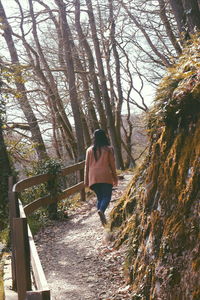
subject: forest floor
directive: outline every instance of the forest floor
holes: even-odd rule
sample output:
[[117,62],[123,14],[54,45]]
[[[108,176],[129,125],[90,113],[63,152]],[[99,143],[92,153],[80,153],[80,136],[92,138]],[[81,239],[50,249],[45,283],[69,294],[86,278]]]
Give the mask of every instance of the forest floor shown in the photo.
[[[51,292],[51,300],[109,300],[113,299],[117,300],[130,299],[130,291],[124,276],[123,267],[125,253],[126,249],[121,249],[117,250],[112,247],[112,242],[107,239],[108,235],[105,228],[103,228],[96,210],[96,198],[93,196],[79,207],[73,211],[69,211],[69,219],[62,221],[55,221],[49,226],[40,231],[34,238],[44,270]],[[115,202],[122,194],[133,175],[126,174],[123,179],[119,180],[119,185],[113,190],[112,201],[106,213],[109,219],[109,212],[112,208]]]

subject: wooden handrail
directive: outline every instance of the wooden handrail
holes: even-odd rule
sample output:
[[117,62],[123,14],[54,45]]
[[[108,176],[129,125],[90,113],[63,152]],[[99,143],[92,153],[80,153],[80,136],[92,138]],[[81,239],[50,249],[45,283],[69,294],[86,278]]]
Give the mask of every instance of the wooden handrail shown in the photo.
[[13,183],[13,179],[11,176],[9,179],[9,183],[10,185],[8,194],[9,202],[9,218],[10,230],[11,248],[12,252],[11,257],[11,262],[12,280],[12,289],[16,291],[17,290],[16,271],[16,262],[14,252],[15,251],[14,244],[14,237],[15,239],[14,233],[13,218],[16,218],[20,216],[19,204],[17,194],[16,192],[12,192],[12,190],[11,186]]
[[[22,180],[17,182],[13,187],[13,191],[16,192],[21,192],[25,189],[45,182],[51,179],[54,175],[50,174],[40,174],[42,175],[38,175],[28,178]],[[84,168],[85,161],[83,161],[81,162],[71,166],[66,167],[62,169],[61,168],[60,174],[63,176],[69,175],[71,173],[80,170]]]
[[45,182],[52,178],[53,175],[49,174],[40,174],[42,175],[38,175],[28,178],[22,180],[17,182],[13,187],[13,191],[16,192],[21,192],[25,189]]
[[[27,223],[28,236],[30,253],[31,263],[34,280],[35,285],[37,290],[50,292],[46,278],[40,261],[39,257],[34,241],[29,225]],[[19,203],[20,217],[22,218],[26,218],[26,215],[21,201],[19,200],[18,199]]]
[[38,290],[36,291],[27,291],[26,296],[26,300],[50,300],[50,292],[48,289],[47,291],[43,290],[42,291]]
[[[81,199],[84,200],[85,196],[83,176],[85,161],[76,164],[62,169],[61,170],[59,175],[64,176],[68,175],[73,172],[80,171],[79,183],[71,187],[64,190],[57,195],[56,194],[53,198],[51,194],[46,196],[35,200],[24,207],[21,202],[18,198],[18,192],[21,192],[27,188],[43,183],[51,179],[55,175],[49,174],[45,174],[39,175],[29,178],[22,180],[13,185],[12,192],[10,192],[9,197],[11,205],[11,220],[13,219],[17,226],[21,228],[21,221],[27,224],[26,227],[27,228],[26,232],[27,240],[29,241],[30,257],[32,269],[36,290],[37,291],[33,291],[27,290],[26,295],[27,299],[34,300],[50,300],[50,292],[43,269],[39,258],[32,234],[29,226],[26,221],[26,217],[31,213],[40,207],[48,204],[57,202],[77,192],[81,192]],[[25,291],[22,284],[21,290],[23,294]],[[14,269],[13,274],[15,274],[16,270],[15,264]],[[17,208],[14,207],[15,201],[17,205]],[[14,237],[13,242],[16,243],[16,239]],[[13,230],[13,226],[11,226],[11,230]],[[18,213],[16,212],[18,207]],[[18,263],[18,262],[17,267],[19,270]],[[15,231],[14,235],[17,233]],[[18,245],[18,249],[20,248]]]
[[25,214],[28,216],[29,215],[37,209],[41,207],[41,206],[45,206],[49,204],[57,202],[77,192],[81,191],[84,187],[84,183],[82,182],[79,183],[69,188],[64,190],[58,195],[54,197],[53,199],[51,195],[49,195],[39,198],[28,204],[24,207]]
[[66,168],[61,169],[61,174],[64,176],[68,175],[73,172],[83,169],[85,164],[85,161],[81,161],[83,162],[80,162],[74,165],[66,167]]
[[31,278],[30,257],[30,246],[28,236],[27,223],[27,219],[22,217],[18,217],[20,218],[13,218],[13,229],[15,238],[14,239],[14,243],[15,247],[14,247],[16,266],[16,277],[17,287],[18,299],[20,300],[24,300],[25,298],[26,292],[27,290],[31,290]]
[[21,219],[22,218],[26,218],[26,214],[25,213],[24,208],[20,199],[18,199],[19,207],[19,211]]
[[34,279],[37,290],[49,290],[48,284],[42,267],[38,253],[35,245],[34,241],[29,225],[28,226],[28,233],[30,248],[31,263],[33,274]]

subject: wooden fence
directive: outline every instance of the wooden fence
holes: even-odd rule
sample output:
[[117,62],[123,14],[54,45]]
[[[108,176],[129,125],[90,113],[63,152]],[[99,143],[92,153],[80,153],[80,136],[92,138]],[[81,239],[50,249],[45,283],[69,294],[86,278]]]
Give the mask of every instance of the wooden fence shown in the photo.
[[11,263],[12,265],[12,276],[13,290],[17,291],[18,295],[18,300],[50,300],[50,292],[40,260],[37,251],[31,231],[27,222],[27,216],[39,208],[46,205],[57,202],[75,193],[80,192],[82,201],[85,201],[85,192],[83,178],[84,166],[85,162],[84,161],[62,169],[60,176],[65,176],[78,171],[79,173],[80,182],[73,186],[61,192],[53,198],[50,194],[44,197],[35,200],[24,207],[19,199],[19,193],[30,187],[46,182],[51,179],[53,175],[49,174],[45,174],[32,177],[23,180],[16,183],[13,182],[13,176],[9,180],[9,187],[10,225],[11,237],[12,259]]

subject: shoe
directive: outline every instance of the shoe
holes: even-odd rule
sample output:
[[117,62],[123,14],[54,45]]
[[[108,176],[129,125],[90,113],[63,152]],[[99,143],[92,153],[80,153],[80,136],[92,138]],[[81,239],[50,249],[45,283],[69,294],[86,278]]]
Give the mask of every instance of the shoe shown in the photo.
[[103,226],[107,224],[107,222],[106,218],[104,214],[101,210],[98,210],[98,213],[100,217],[101,222]]

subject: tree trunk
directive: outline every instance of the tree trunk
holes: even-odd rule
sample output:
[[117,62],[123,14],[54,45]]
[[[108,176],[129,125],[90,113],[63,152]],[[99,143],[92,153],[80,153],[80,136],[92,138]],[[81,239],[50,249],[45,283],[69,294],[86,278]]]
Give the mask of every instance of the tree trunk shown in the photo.
[[122,155],[120,149],[117,138],[113,116],[109,97],[108,92],[106,81],[106,77],[104,71],[101,55],[98,37],[97,38],[97,33],[95,21],[92,4],[91,0],[86,0],[86,4],[88,8],[88,12],[90,27],[91,27],[92,37],[94,45],[97,62],[100,79],[103,99],[107,116],[108,126],[109,131],[112,143],[114,147],[117,167],[122,169],[124,168],[123,163]]
[[200,0],[197,0],[199,9],[200,12]]
[[70,98],[73,115],[74,116],[75,126],[76,135],[78,143],[77,142],[78,156],[78,161],[80,161],[84,159],[85,155],[84,142],[84,138],[82,125],[81,118],[80,109],[78,101],[78,97],[76,87],[76,82],[75,78],[74,65],[72,56],[71,45],[69,29],[68,23],[67,22],[65,6],[64,2],[61,0],[54,0],[57,5],[59,9],[59,11],[61,22],[62,37],[64,42],[65,59],[68,73],[69,89]]
[[197,0],[182,0],[183,5],[187,21],[189,33],[195,33],[195,31],[199,31],[200,29],[200,12]]
[[53,135],[52,139],[53,139],[52,143],[55,149],[56,155],[58,159],[62,159],[63,157],[62,149],[61,149],[58,137],[57,135],[58,131],[56,127],[56,120],[54,116],[53,115],[52,122],[52,129]]
[[91,144],[91,139],[89,130],[86,118],[82,110],[80,111],[81,115],[81,120],[83,127],[84,140],[85,142],[86,147],[89,147]]
[[1,114],[0,116],[0,231],[3,229],[6,224],[4,221],[6,220],[7,222],[8,212],[8,178],[11,174],[11,169],[7,151],[6,152],[6,147],[3,136]]
[[[71,145],[72,150],[74,155],[74,159],[78,158],[77,157],[77,146],[74,137],[71,125],[65,112],[64,107],[59,95],[57,87],[55,81],[45,57],[38,38],[36,22],[34,13],[33,8],[33,4],[31,0],[29,0],[30,12],[32,20],[33,26],[33,35],[37,48],[38,54],[34,52],[34,54],[36,57],[37,65],[35,66],[35,70],[37,74],[42,81],[45,85],[48,96],[49,104],[51,108],[53,114],[55,114],[57,121],[57,123],[63,127],[66,137],[66,138]],[[48,80],[46,77],[40,66],[39,58],[40,58],[46,72],[48,76]],[[24,36],[23,39],[26,48],[28,47],[33,53],[33,49],[26,43]],[[58,27],[58,25],[53,19],[55,26]],[[54,118],[54,116],[51,117]]]
[[0,165],[1,175],[7,175],[11,174],[11,169],[9,160],[7,151],[6,150],[6,146],[4,140],[2,128],[2,124],[1,115],[0,117]]
[[199,31],[200,29],[200,15],[199,0],[170,0],[170,3],[177,23],[179,32],[182,33],[186,33],[184,37],[185,39],[189,38],[189,34],[191,33],[193,34],[196,30]]
[[[87,124],[86,119],[82,111],[81,110],[81,115],[83,126],[83,130],[85,142],[87,145],[91,145],[91,141],[89,133],[88,124],[89,122],[91,131],[99,127],[99,126],[95,110],[92,102],[90,96],[88,80],[86,72],[84,68],[73,39],[73,37],[70,29],[68,26],[69,32],[69,37],[71,42],[71,46],[75,64],[76,68],[76,72],[80,77],[82,81],[83,87],[83,92],[88,112],[88,122]],[[54,24],[57,32],[58,38],[58,45],[59,47],[58,52],[58,56],[60,64],[61,67],[65,66],[64,51],[64,41],[62,37],[62,34],[60,26],[49,6],[42,2],[38,0],[38,2],[48,10],[50,17]],[[66,77],[67,82],[68,80],[68,75],[67,68],[63,70],[63,71]],[[50,72],[50,68],[48,68],[48,72]],[[67,147],[68,153],[69,151],[69,147]],[[60,99],[59,103],[63,102]],[[64,108],[60,111],[64,111]],[[58,95],[58,92],[56,88],[57,93]],[[73,142],[72,145],[74,144]]]
[[185,28],[186,23],[186,19],[184,11],[184,6],[183,8],[182,0],[169,0],[171,6],[175,17],[176,23],[177,21],[177,26],[180,33],[186,32],[186,26]]
[[118,96],[115,114],[116,134],[117,134],[119,149],[120,147],[120,152],[122,151],[121,148],[121,139],[122,141],[121,134],[121,114],[123,102],[123,95],[121,81],[121,77],[120,62],[119,55],[117,49],[117,44],[115,36],[116,35],[115,30],[115,22],[113,10],[113,0],[109,0],[109,6],[110,20],[111,26],[110,37],[113,53],[115,64],[116,83],[117,87]]
[[[38,53],[34,53],[36,57],[37,62],[35,66],[33,62],[32,61],[32,66],[36,74],[44,85],[47,95],[48,106],[49,106],[52,112],[52,119],[54,114],[55,118],[56,116],[57,126],[64,128],[63,129],[63,133],[65,137],[65,140],[70,144],[70,148],[71,148],[70,152],[68,151],[70,158],[72,154],[75,161],[77,157],[77,144],[75,140],[72,128],[67,116],[65,112],[63,104],[57,92],[57,96],[55,95],[51,85],[48,81],[43,72],[40,66],[39,58],[37,54]],[[24,40],[25,48],[29,47],[29,46]],[[67,149],[69,149],[68,146]],[[29,56],[30,58],[30,53]]]
[[[97,117],[93,104],[91,100],[90,94],[90,90],[88,80],[88,76],[85,69],[84,68],[73,39],[73,37],[70,29],[69,27],[70,38],[72,47],[72,51],[74,59],[74,62],[76,70],[75,70],[82,82],[83,86],[83,93],[85,101],[87,107],[88,115],[88,123],[86,121],[84,126],[84,131],[86,131],[85,125],[87,125],[89,122],[90,127],[89,125],[91,131],[94,132],[95,129],[99,128],[99,125]],[[88,139],[87,137],[86,143],[87,145],[88,143]],[[86,117],[82,116],[82,120],[84,118]],[[83,116],[83,112],[81,112],[82,114]]]
[[160,17],[165,27],[167,35],[169,38],[176,51],[176,52],[179,56],[182,52],[182,50],[173,31],[171,27],[171,25],[167,16],[165,6],[165,1],[163,0],[158,0],[160,8]]
[[101,128],[105,130],[107,133],[107,123],[103,105],[102,106],[101,99],[101,92],[100,90],[98,81],[95,70],[95,64],[93,56],[91,49],[83,32],[82,29],[80,22],[80,0],[76,0],[75,5],[75,24],[77,32],[79,37],[80,43],[82,45],[86,52],[88,60],[90,78],[93,86],[93,90],[94,96],[95,101],[99,115]]
[[47,155],[45,147],[40,130],[38,123],[31,106],[27,98],[26,93],[26,89],[24,84],[18,56],[13,40],[12,35],[12,31],[11,27],[8,22],[7,19],[4,9],[0,1],[0,17],[2,20],[4,31],[3,35],[7,44],[13,66],[13,70],[15,83],[17,90],[17,95],[16,99],[17,99],[30,127],[30,129],[32,136],[32,140],[39,159],[46,159]]

